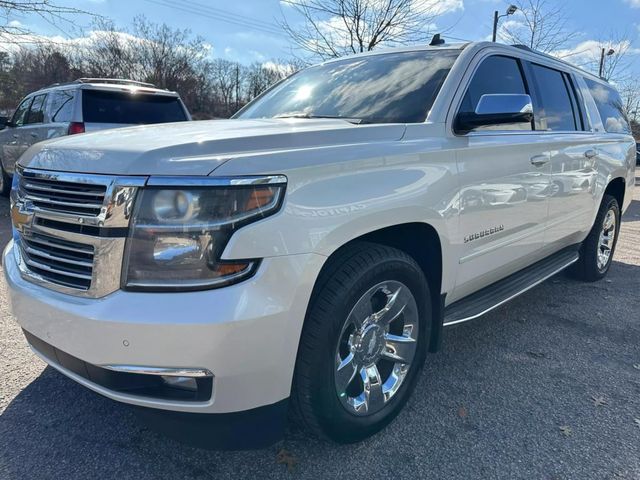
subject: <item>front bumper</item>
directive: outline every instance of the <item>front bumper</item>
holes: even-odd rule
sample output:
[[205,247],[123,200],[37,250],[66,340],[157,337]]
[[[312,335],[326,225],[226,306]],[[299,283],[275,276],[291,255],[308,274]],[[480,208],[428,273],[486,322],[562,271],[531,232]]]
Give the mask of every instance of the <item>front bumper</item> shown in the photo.
[[152,293],[117,291],[99,299],[83,298],[52,291],[29,282],[21,277],[14,254],[12,241],[4,251],[4,267],[14,316],[24,330],[57,349],[95,366],[127,365],[149,367],[205,369],[213,373],[213,393],[207,401],[186,401],[129,394],[104,387],[78,375],[41,352],[37,352],[48,363],[76,381],[97,392],[115,400],[139,406],[190,413],[232,413],[278,404],[289,397],[301,328],[314,282],[325,258],[314,254],[283,256],[264,259],[256,275],[245,282],[216,290],[178,293]]

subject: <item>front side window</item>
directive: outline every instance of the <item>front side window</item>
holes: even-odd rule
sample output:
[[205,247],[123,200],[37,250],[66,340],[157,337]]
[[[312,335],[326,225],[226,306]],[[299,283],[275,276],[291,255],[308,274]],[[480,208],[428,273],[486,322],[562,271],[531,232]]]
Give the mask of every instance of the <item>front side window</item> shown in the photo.
[[20,126],[24,124],[30,106],[33,99],[33,96],[22,101],[14,113],[11,122],[16,126]]
[[[467,89],[460,108],[460,112],[467,113],[474,113],[482,95],[493,94],[528,94],[519,63],[515,58],[500,56],[492,56],[482,61],[475,73]],[[531,123],[514,123],[503,125],[490,125],[476,128],[478,130],[532,130]]]
[[538,102],[534,103],[535,111],[535,117],[540,130],[553,131],[577,131],[576,118],[571,99],[568,86],[562,72],[537,64],[531,65],[538,91]]
[[130,124],[149,124],[186,121],[187,117],[178,98],[173,96],[165,95],[115,91],[106,91],[86,89],[82,92],[83,121],[91,123]]
[[603,124],[606,131],[610,133],[617,133],[630,134],[631,130],[624,109],[623,103],[617,91],[608,85],[585,78],[587,86],[595,102]]
[[72,91],[61,90],[53,92],[50,105],[50,117],[52,122],[70,122],[72,119],[72,111],[74,95]]
[[26,124],[44,123],[44,105],[46,98],[46,94],[44,94],[35,96],[31,105],[27,118]]
[[341,118],[353,120],[357,123],[417,123],[424,122],[442,84],[459,54],[458,50],[444,50],[389,53],[344,59],[308,68],[291,76],[245,107],[233,118],[278,118],[289,117],[312,118]]

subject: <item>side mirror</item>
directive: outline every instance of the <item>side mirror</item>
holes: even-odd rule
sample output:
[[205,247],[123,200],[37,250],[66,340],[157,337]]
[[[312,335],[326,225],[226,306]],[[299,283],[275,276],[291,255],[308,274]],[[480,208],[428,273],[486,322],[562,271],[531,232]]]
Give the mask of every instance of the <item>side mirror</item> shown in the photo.
[[10,123],[9,121],[9,117],[1,116],[0,117],[0,130],[4,129]]
[[534,117],[532,103],[530,96],[525,94],[484,94],[480,99],[477,105],[475,112],[461,112],[457,115],[455,125],[456,131],[462,133],[466,133],[476,128],[484,126],[493,126],[524,123],[531,123]]

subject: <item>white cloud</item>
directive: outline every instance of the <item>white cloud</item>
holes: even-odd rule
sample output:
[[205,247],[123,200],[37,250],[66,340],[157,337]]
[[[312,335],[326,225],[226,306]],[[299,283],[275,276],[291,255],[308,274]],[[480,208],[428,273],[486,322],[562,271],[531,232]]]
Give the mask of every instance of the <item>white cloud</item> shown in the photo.
[[633,8],[640,8],[640,0],[626,0],[626,4],[627,3]]
[[8,23],[8,25],[9,27],[16,28],[22,27],[24,25],[19,21],[17,20],[13,20]]
[[611,48],[616,52],[623,52],[627,55],[635,55],[640,54],[640,48],[634,48],[628,40],[617,42],[602,42],[592,39],[581,42],[570,48],[558,50],[551,54],[557,57],[578,66],[583,67],[592,65],[598,62],[603,47],[607,50]]
[[[411,7],[415,18],[424,18],[425,21],[420,25],[420,29],[426,32],[432,32],[437,30],[437,25],[433,22],[426,22],[436,16],[455,11],[464,9],[464,5],[463,0],[412,0]],[[342,18],[338,16],[334,16],[325,20],[318,22],[319,29],[326,38],[331,40],[331,43],[341,49],[348,48],[351,44],[350,36]],[[393,29],[392,33],[396,36],[401,36],[405,29],[416,29],[417,22],[407,26],[399,25]],[[381,8],[385,6],[387,0],[368,0],[373,8]]]
[[[66,38],[62,36],[49,36],[33,34],[4,33],[0,33],[0,51],[5,51],[10,52],[17,51],[19,48],[47,44],[53,45],[64,51],[67,49],[91,48],[101,39],[108,35],[115,34],[123,44],[131,48],[136,45],[140,45],[150,41],[125,32],[112,32],[100,30],[92,30],[83,36],[72,38]],[[206,42],[202,46],[202,50],[200,54],[203,58],[212,57],[214,53],[214,46]]]
[[427,8],[426,14],[430,13],[435,12],[440,15],[453,12],[464,9],[464,4],[463,0],[442,0],[435,2],[428,0],[415,0],[414,3],[414,8],[420,10],[421,6],[420,4],[423,4],[422,8]]
[[265,60],[267,58],[263,53],[256,50],[249,50],[248,53],[256,60],[261,62]]
[[293,73],[295,69],[292,65],[288,64],[284,64],[276,62],[270,61],[266,61],[268,62],[263,62],[261,66],[266,69],[272,70],[277,72],[284,77],[285,77]]

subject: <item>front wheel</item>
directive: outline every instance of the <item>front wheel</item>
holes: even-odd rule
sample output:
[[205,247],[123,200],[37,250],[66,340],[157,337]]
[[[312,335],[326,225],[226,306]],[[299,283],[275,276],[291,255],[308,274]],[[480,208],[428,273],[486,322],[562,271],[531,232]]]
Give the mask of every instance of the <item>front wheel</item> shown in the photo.
[[591,231],[582,244],[580,250],[580,258],[570,271],[578,279],[591,282],[602,279],[607,273],[612,262],[620,225],[620,207],[615,197],[605,194]]
[[379,245],[363,243],[348,249],[331,262],[319,280],[319,291],[315,292],[307,314],[300,344],[292,394],[293,410],[297,420],[312,433],[343,443],[359,441],[379,431],[399,413],[414,387],[426,355],[431,315],[429,287],[422,270],[412,258],[400,250]]

